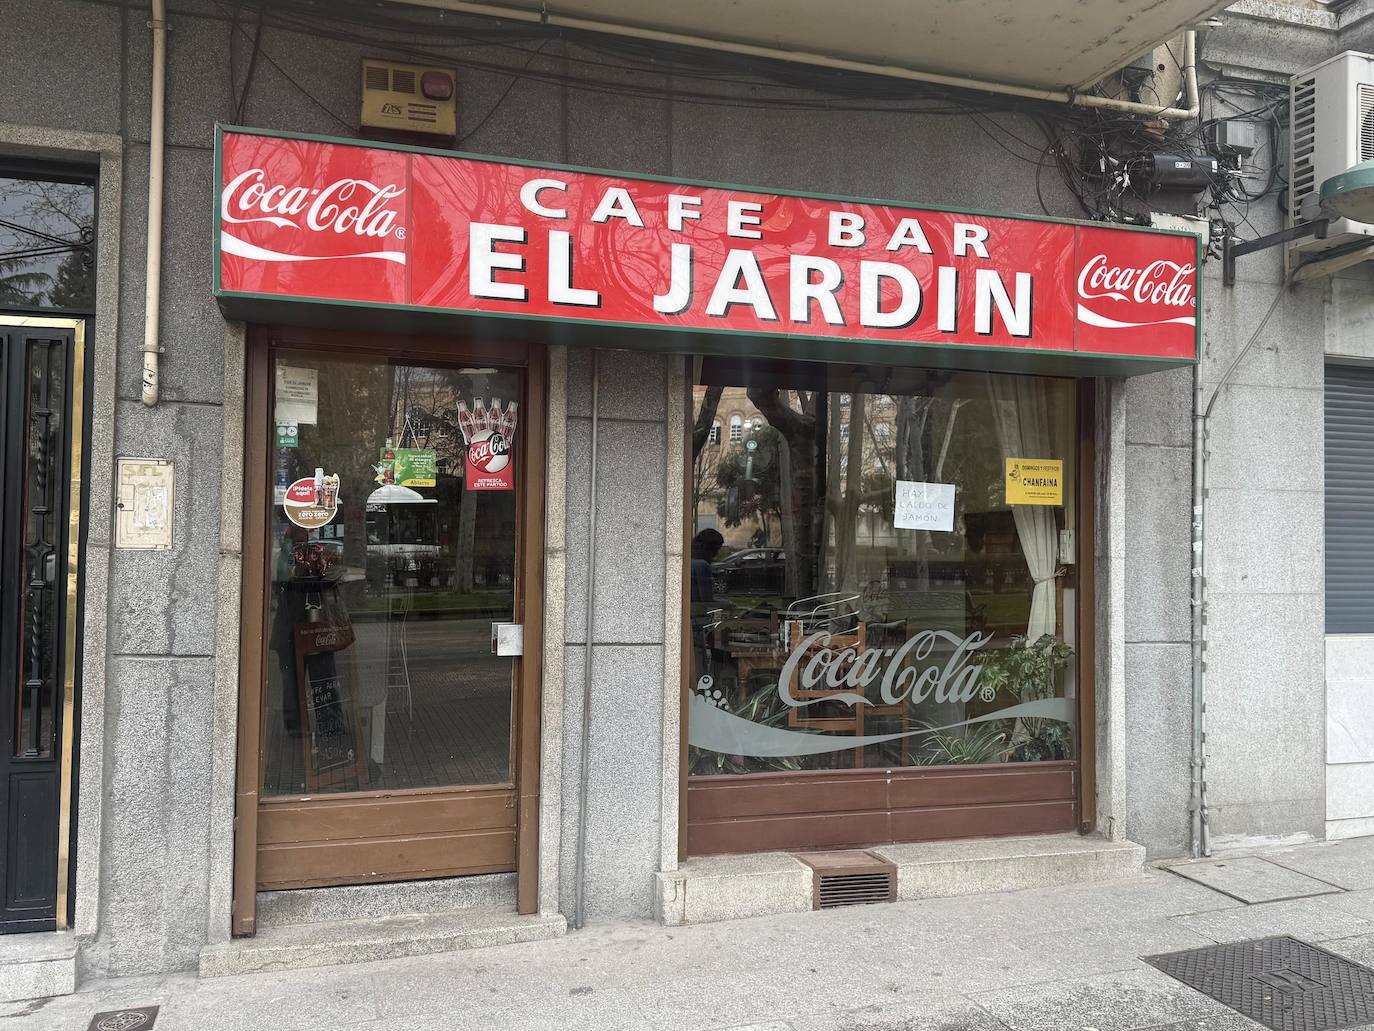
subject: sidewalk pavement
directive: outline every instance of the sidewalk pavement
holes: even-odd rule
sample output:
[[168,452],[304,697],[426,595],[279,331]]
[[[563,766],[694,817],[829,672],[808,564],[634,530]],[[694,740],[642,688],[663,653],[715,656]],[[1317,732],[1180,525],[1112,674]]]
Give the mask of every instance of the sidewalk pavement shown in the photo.
[[1359,962],[1374,964],[1374,838],[1282,848],[1246,857],[1224,857],[1154,869],[1137,878],[1089,885],[871,906],[680,928],[641,923],[591,927],[557,940],[348,966],[201,980],[191,975],[90,984],[74,996],[0,1006],[0,1031],[84,1031],[96,1011],[159,1004],[155,1031],[394,1031],[572,1029],[595,1031],[1068,1031],[1251,1031],[1262,1026],[1143,963],[1140,957],[1232,941],[1288,934]]

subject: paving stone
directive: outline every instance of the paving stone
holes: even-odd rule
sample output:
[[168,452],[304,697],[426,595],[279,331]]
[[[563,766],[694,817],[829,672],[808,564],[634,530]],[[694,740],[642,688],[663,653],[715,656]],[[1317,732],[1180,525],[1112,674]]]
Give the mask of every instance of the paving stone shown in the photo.
[[1217,942],[1226,942],[1284,934],[1290,934],[1302,940],[1316,942],[1374,932],[1374,922],[1343,911],[1332,901],[1342,896],[1321,896],[1313,898],[1265,903],[1239,908],[1194,914],[1175,918],[1176,922]]
[[1374,934],[1364,934],[1345,938],[1324,941],[1321,946],[1327,950],[1359,964],[1374,967]]
[[913,1004],[892,1005],[881,1002],[832,1015],[816,1015],[795,1019],[790,1022],[795,1031],[1008,1031],[1008,1025],[971,1000],[957,996],[933,996]]
[[1201,883],[1247,903],[1265,902],[1333,893],[1341,890],[1329,883],[1283,867],[1259,857],[1238,857],[1230,859],[1211,858],[1170,864],[1166,867],[1177,875]]
[[632,920],[593,925],[560,939],[293,971],[259,973],[201,980],[184,976],[86,984],[79,995],[4,1010],[1,1031],[81,1031],[95,1011],[161,1003],[158,1031],[236,1031],[269,1027],[289,1031],[540,1031],[561,1027],[599,1031],[1008,1031],[1251,1031],[1256,1025],[1142,964],[1138,958],[1227,940],[1283,933],[1318,942],[1359,963],[1374,960],[1374,890],[1248,905],[1169,871],[1152,870],[1125,880],[676,927]]
[[1132,1031],[1255,1031],[1262,1028],[1261,1025],[1239,1014],[1219,1014],[1199,1019],[1190,1019],[1184,1021],[1135,1029]]
[[1374,838],[1366,837],[1334,842],[1320,842],[1309,845],[1278,850],[1265,854],[1268,860],[1284,867],[1350,890],[1363,889],[1374,889]]
[[1146,1026],[1229,1012],[1221,1004],[1152,969],[1140,968],[1106,974],[973,995],[975,1001],[1015,1031],[1128,1031]]

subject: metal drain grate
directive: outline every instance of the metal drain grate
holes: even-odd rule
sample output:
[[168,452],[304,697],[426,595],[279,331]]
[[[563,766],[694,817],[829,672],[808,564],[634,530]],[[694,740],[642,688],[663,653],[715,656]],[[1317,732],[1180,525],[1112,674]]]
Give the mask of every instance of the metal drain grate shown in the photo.
[[1238,942],[1149,957],[1144,960],[1169,975],[1275,1031],[1329,1031],[1374,1022],[1374,971],[1294,938],[1285,936]]
[[88,1027],[88,1031],[150,1031],[155,1025],[160,1006],[150,1006],[137,1008],[101,1012],[94,1015]]
[[852,850],[846,851],[796,854],[796,858],[814,869],[813,909],[825,909],[888,902],[896,899],[896,868],[890,863],[866,851]]

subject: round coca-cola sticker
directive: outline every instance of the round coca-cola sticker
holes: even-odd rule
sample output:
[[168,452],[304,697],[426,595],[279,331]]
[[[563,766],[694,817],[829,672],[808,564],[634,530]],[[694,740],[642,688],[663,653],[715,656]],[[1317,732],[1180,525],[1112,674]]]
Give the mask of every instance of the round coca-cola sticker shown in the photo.
[[472,437],[466,454],[466,490],[513,490],[512,448],[509,439],[499,431],[487,429],[478,431]]
[[510,461],[510,447],[503,433],[491,430],[483,430],[475,434],[469,448],[469,461],[473,467],[484,473],[497,473],[506,468]]
[[325,475],[318,470],[315,476],[299,478],[287,487],[282,502],[286,517],[294,524],[306,529],[314,529],[330,523],[337,513],[339,500],[339,479],[337,475]]

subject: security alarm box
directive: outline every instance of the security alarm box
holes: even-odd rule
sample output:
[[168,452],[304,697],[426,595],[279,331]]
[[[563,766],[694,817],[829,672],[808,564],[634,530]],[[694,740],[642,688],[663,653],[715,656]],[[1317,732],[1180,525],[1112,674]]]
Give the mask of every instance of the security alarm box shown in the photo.
[[398,134],[430,137],[435,141],[452,139],[456,132],[456,80],[453,70],[434,67],[365,59],[362,64],[362,90],[361,127],[370,134],[385,137]]

